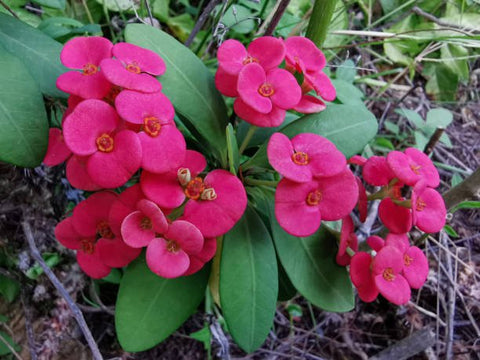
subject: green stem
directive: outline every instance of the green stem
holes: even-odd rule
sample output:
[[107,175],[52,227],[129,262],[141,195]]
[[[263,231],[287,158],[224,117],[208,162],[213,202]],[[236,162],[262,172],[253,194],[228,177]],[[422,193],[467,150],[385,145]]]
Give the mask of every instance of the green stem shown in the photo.
[[253,125],[251,125],[239,149],[239,154],[241,155],[246,148],[247,148],[248,144],[253,136],[258,127]]
[[254,185],[263,186],[276,187],[279,181],[265,180],[254,179],[250,178],[246,178],[245,181],[246,184],[256,186]]
[[385,188],[382,188],[382,189],[375,193],[368,195],[367,198],[368,201],[377,200],[383,199],[385,196],[386,195]]
[[393,202],[397,205],[408,208],[411,208],[411,200],[400,200],[392,199]]
[[332,17],[334,11],[336,6],[336,0],[316,0],[314,5],[306,33],[306,37],[312,40],[317,46],[317,47],[321,47],[325,40]]

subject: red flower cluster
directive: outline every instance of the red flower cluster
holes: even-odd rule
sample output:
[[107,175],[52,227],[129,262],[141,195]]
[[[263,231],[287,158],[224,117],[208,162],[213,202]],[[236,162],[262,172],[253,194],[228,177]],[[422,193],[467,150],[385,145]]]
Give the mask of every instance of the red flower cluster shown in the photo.
[[[198,175],[206,168],[206,161],[201,154],[186,149],[185,139],[175,125],[173,105],[161,91],[161,83],[154,77],[165,73],[165,63],[155,52],[127,43],[112,44],[109,40],[99,37],[78,37],[66,43],[61,54],[62,63],[75,71],[66,72],[57,79],[57,87],[71,94],[62,124],[63,130],[55,129],[50,130],[49,147],[43,163],[52,166],[67,160],[66,175],[72,185],[83,190],[93,191],[121,187],[138,171],[142,170],[140,184],[129,187],[119,195],[109,191],[97,192],[76,206],[72,216],[62,221],[56,228],[57,239],[67,247],[76,250],[79,265],[90,277],[99,278],[106,276],[112,267],[124,267],[139,255],[142,247],[147,247],[146,256],[148,267],[158,275],[169,278],[193,274],[212,258],[216,250],[216,238],[230,230],[243,214],[247,201],[245,190],[237,177],[224,170],[213,170],[203,178]],[[172,213],[176,215],[169,220],[168,215],[177,207],[183,207]]]
[[311,236],[319,227],[322,219],[329,221],[340,220],[349,214],[354,208],[358,198],[358,187],[354,175],[347,167],[344,155],[328,140],[316,134],[304,133],[296,136],[290,140],[287,136],[281,133],[274,133],[270,138],[267,149],[267,153],[270,164],[284,177],[277,186],[275,197],[275,215],[281,227],[291,235],[302,237]]
[[[330,80],[322,71],[326,64],[325,56],[309,39],[302,37],[292,37],[284,40],[268,36],[255,39],[246,49],[238,40],[228,40],[223,43],[218,50],[219,67],[215,77],[215,83],[220,92],[226,96],[235,97],[234,110],[239,117],[251,124],[262,127],[275,127],[281,125],[285,118],[286,111],[291,109],[304,113],[315,113],[325,109],[325,104],[321,99],[309,94],[312,90],[327,101],[335,100],[336,94],[335,89]],[[303,77],[303,82],[299,85],[295,77],[296,73]],[[285,69],[278,68],[285,60]]]

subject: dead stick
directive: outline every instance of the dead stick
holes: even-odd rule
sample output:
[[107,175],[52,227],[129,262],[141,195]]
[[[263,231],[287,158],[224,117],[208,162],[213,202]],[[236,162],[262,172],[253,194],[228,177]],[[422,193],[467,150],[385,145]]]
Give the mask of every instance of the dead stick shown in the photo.
[[429,140],[423,151],[426,155],[430,155],[432,153],[434,148],[440,139],[445,129],[443,128],[437,128],[434,133]]
[[271,36],[273,33],[288,5],[290,1],[291,0],[281,0],[272,18],[265,31],[264,36]]
[[4,1],[0,0],[0,4],[11,14],[12,14],[12,16],[19,20],[20,20],[18,16]]
[[30,352],[31,360],[37,360],[36,348],[35,339],[32,323],[32,318],[30,308],[28,305],[27,301],[26,291],[24,286],[22,286],[21,291],[21,300],[24,311],[25,317],[25,324],[27,339],[29,347]]
[[94,359],[97,360],[104,360],[94,339],[81,311],[53,272],[44,261],[37,247],[36,246],[30,226],[26,221],[22,222],[22,226],[30,248],[33,257],[38,263],[60,294],[66,301],[82,332],[85,337],[90,348]]
[[446,192],[443,195],[447,209],[449,209],[458,204],[466,200],[471,200],[480,198],[480,168],[476,169],[472,174],[459,184]]
[[416,332],[409,336],[401,340],[374,356],[369,359],[372,360],[391,360],[389,359],[402,360],[407,359],[419,353],[424,351],[435,344],[435,338],[430,328],[426,328]]
[[193,43],[193,41],[198,33],[205,23],[209,16],[216,6],[218,4],[222,1],[220,0],[211,0],[207,5],[200,16],[188,38],[185,42],[184,45],[188,47]]

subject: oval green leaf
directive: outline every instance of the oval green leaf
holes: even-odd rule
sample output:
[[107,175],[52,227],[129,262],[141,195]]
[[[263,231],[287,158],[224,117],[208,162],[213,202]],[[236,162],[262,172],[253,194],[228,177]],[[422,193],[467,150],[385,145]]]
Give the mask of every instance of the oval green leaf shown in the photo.
[[[290,138],[300,133],[314,133],[322,136],[332,141],[343,154],[348,158],[362,151],[366,144],[374,137],[377,132],[378,126],[375,116],[363,105],[329,104],[325,110],[319,113],[307,115],[302,117],[283,128],[281,132],[290,137]],[[252,166],[259,166],[264,167],[268,166],[268,161],[266,151],[268,140],[258,151],[252,159],[241,167],[245,169]]]
[[34,167],[40,164],[46,152],[48,141],[48,122],[42,95],[36,83],[21,60],[6,51],[0,45],[0,129],[0,160],[24,167]]
[[225,128],[228,122],[226,106],[221,96],[215,87],[213,77],[201,60],[185,46],[169,35],[153,27],[141,24],[130,24],[126,27],[125,34],[126,41],[149,49],[160,55],[166,63],[166,72],[160,78],[165,95],[169,97],[178,113],[186,120],[185,124],[192,133],[197,136],[199,141],[208,145],[223,167],[227,167],[226,142]]
[[115,322],[118,340],[124,350],[134,352],[146,350],[158,344],[174,332],[189,316],[193,314],[203,298],[208,280],[209,268],[205,268],[193,275],[174,279],[167,279],[157,276],[148,269],[143,256],[129,265],[121,281],[116,305]]
[[279,258],[290,280],[300,294],[313,304],[327,311],[336,312],[345,312],[354,309],[354,298],[352,285],[345,267],[341,267],[335,263],[335,256],[338,248],[334,237],[323,227],[312,236],[303,238],[295,237],[286,233],[280,226],[276,220],[272,202],[270,214],[272,233]]
[[42,93],[48,96],[66,98],[67,94],[61,91],[56,88],[56,80],[60,74],[68,70],[61,64],[59,56],[62,48],[61,44],[52,39],[41,31],[30,26],[8,15],[0,13],[0,45],[4,47],[7,51],[17,56],[25,65],[28,70],[39,86]]
[[262,344],[271,329],[275,312],[278,289],[278,281],[276,257],[272,241],[269,232],[255,211],[248,207],[245,214],[232,230],[224,236],[223,246],[220,269],[220,299],[224,316],[231,334],[236,343],[247,352],[252,352]]

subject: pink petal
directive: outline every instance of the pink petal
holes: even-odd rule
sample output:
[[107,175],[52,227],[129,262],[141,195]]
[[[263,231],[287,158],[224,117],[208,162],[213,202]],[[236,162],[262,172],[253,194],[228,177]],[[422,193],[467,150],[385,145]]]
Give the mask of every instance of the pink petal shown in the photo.
[[375,278],[375,284],[380,292],[386,299],[394,304],[399,305],[404,305],[410,300],[411,294],[410,286],[404,277],[400,275],[395,275],[394,280],[389,281],[384,278],[383,275],[376,275]]
[[159,133],[155,138],[144,132],[138,134],[142,149],[142,156],[141,167],[149,172],[162,173],[178,169],[179,166],[184,162],[186,150],[186,145],[185,140],[181,132],[173,125],[162,125]]
[[114,192],[108,191],[101,191],[93,194],[88,198],[77,205],[73,210],[73,226],[78,233],[83,236],[96,236],[97,232],[97,225],[102,222],[108,222],[108,218],[111,207],[116,200],[117,196]]
[[147,248],[146,257],[147,264],[151,271],[160,276],[166,278],[173,278],[181,276],[188,270],[190,263],[189,257],[182,249],[177,252],[169,252],[167,249],[167,241],[161,238],[155,238]]
[[321,96],[325,101],[331,101],[335,100],[336,96],[336,90],[332,83],[330,79],[327,75],[320,71],[318,72],[314,72],[312,73],[308,72],[305,75],[305,80],[312,85],[317,94]]
[[302,96],[302,91],[295,78],[292,74],[287,71],[283,69],[271,69],[267,74],[266,78],[266,82],[272,85],[274,89],[274,93],[271,97],[272,103],[281,108],[287,110],[292,108],[298,104]]
[[163,94],[159,92],[147,94],[129,90],[123,90],[115,99],[115,106],[120,116],[127,121],[136,124],[144,124],[144,119],[148,117],[154,117],[160,120],[161,124],[174,124],[173,118],[175,114],[173,106],[169,99]]
[[326,63],[325,57],[312,41],[307,38],[299,36],[293,36],[285,40],[286,50],[286,63],[294,67],[295,67],[298,62],[302,63],[306,70],[315,71],[319,71],[325,67]]
[[398,275],[402,271],[403,267],[403,255],[396,247],[390,246],[386,246],[379,250],[377,254],[373,260],[372,267],[372,271],[374,275],[382,275],[386,269],[391,269],[393,275]]
[[66,170],[66,175],[67,179],[73,187],[83,190],[90,191],[95,191],[101,189],[102,187],[96,184],[91,178],[88,174],[86,168],[86,163],[88,158],[74,155],[67,161]]
[[76,69],[82,69],[87,64],[92,64],[98,66],[103,59],[111,57],[111,52],[113,45],[109,40],[103,37],[77,37],[66,42],[62,49],[60,56],[61,63],[69,68]]
[[373,235],[373,236],[368,237],[366,241],[367,243],[374,251],[379,252],[385,245],[385,240],[378,236]]
[[388,233],[385,240],[385,245],[388,246],[393,246],[395,247],[403,254],[409,249],[410,245],[409,240],[407,234],[400,234]]
[[368,209],[368,199],[367,195],[366,190],[360,178],[356,176],[356,179],[358,187],[359,192],[358,201],[359,220],[363,223],[366,221]]
[[441,230],[445,226],[447,210],[446,210],[445,203],[441,195],[435,190],[427,187],[424,191],[417,193],[414,188],[412,195],[412,206],[414,217],[414,224],[423,231],[429,233],[435,233]]
[[116,58],[127,64],[133,63],[140,67],[141,71],[154,75],[161,75],[165,72],[166,68],[165,64],[162,58],[156,53],[148,49],[143,48],[129,43],[121,42],[113,46],[112,53]]
[[151,220],[154,232],[161,234],[165,234],[168,230],[168,223],[163,211],[153,202],[145,199],[141,199],[137,204],[137,208],[146,216]]
[[179,183],[176,172],[171,172],[163,174],[156,174],[145,171],[143,171],[140,178],[140,182],[142,190],[147,198],[151,200],[163,208],[168,208],[172,209],[181,205],[185,199],[185,195],[183,189]]
[[266,82],[266,74],[264,69],[259,65],[254,62],[243,68],[240,72],[238,76],[237,88],[240,98],[248,105],[258,112],[266,114],[272,111],[272,103],[271,98],[262,96],[259,92],[259,88]]
[[121,234],[124,241],[127,245],[133,248],[141,248],[147,246],[156,236],[155,230],[151,229],[144,229],[141,225],[146,216],[140,211],[136,211],[126,216],[122,223],[121,228]]
[[105,188],[113,188],[121,186],[125,184],[140,167],[142,156],[141,144],[137,134],[129,130],[121,130],[114,138],[114,147],[113,151],[107,153],[99,151],[90,156],[87,162],[87,171],[94,182]]
[[408,249],[404,255],[404,262],[403,275],[406,279],[411,287],[415,289],[422,287],[428,277],[429,269],[428,261],[425,255],[418,247],[413,246]]
[[391,180],[396,177],[388,165],[386,158],[381,156],[373,156],[368,159],[364,165],[362,174],[364,179],[368,184],[376,186],[383,186],[388,185]]
[[370,302],[374,301],[377,297],[379,292],[376,286],[370,270],[370,265],[372,261],[372,257],[368,253],[362,252],[358,252],[351,258],[350,267],[350,275],[352,282],[357,289],[359,296],[363,302]]
[[165,238],[169,240],[173,240],[177,242],[183,250],[188,254],[198,254],[202,251],[204,244],[204,239],[202,234],[198,228],[190,222],[183,220],[175,220],[168,228],[168,230],[165,234]]
[[77,250],[81,248],[81,237],[78,233],[73,226],[72,217],[69,217],[58,223],[55,229],[55,236],[58,241],[64,246],[70,249]]
[[92,254],[88,254],[81,251],[77,251],[77,261],[81,269],[90,277],[95,279],[99,279],[105,277],[110,273],[111,269],[110,267],[104,264],[101,260],[99,256],[98,251],[96,251]]
[[48,166],[55,166],[65,161],[72,153],[65,143],[61,130],[57,128],[50,128],[49,133],[48,146],[46,154],[43,160],[43,163]]
[[405,155],[409,157],[416,165],[420,167],[419,171],[422,177],[426,181],[426,185],[434,188],[438,186],[440,182],[439,174],[436,168],[429,157],[425,154],[419,150],[415,148],[407,148],[405,151]]
[[416,174],[410,165],[411,165],[409,157],[403,153],[398,151],[391,151],[387,156],[387,161],[389,166],[395,175],[395,176],[399,178],[401,182],[411,186],[415,185],[421,178],[420,174]]
[[187,150],[186,153],[184,162],[181,167],[184,168],[188,168],[190,171],[192,177],[195,177],[205,169],[207,164],[206,161],[205,157],[200,153],[196,151],[192,150]]
[[348,165],[349,164],[352,164],[360,166],[364,166],[367,160],[367,159],[362,156],[358,155],[355,155],[353,156],[347,160]]
[[222,43],[217,52],[217,56],[220,67],[225,70],[225,72],[233,75],[237,75],[244,66],[243,61],[247,56],[247,52],[244,46],[237,40],[230,39]]
[[63,133],[66,145],[71,149],[74,154],[84,156],[94,154],[97,150],[97,146],[96,141],[98,137],[105,133],[109,134],[115,130],[119,124],[119,119],[114,108],[102,101],[90,99],[84,101],[77,105],[75,109],[66,119],[63,125]]
[[138,249],[128,246],[121,238],[107,239],[102,238],[97,241],[96,247],[98,250],[99,256],[103,263],[110,267],[119,268],[126,266],[132,261],[140,255],[142,249]]
[[284,40],[269,36],[263,36],[256,39],[251,42],[247,49],[248,54],[252,57],[256,59],[258,62],[266,71],[276,67],[281,64],[284,59],[286,49],[283,41]]
[[215,85],[218,90],[225,96],[232,97],[238,97],[239,95],[237,89],[237,81],[238,75],[233,75],[229,73],[220,66],[219,66],[215,75]]
[[265,114],[257,111],[245,103],[241,98],[237,98],[234,103],[234,110],[238,117],[251,124],[260,127],[276,127],[281,125],[284,120],[286,115],[286,111],[277,107],[273,105],[271,112]]
[[317,113],[322,111],[326,109],[326,106],[324,102],[320,99],[316,97],[309,95],[303,95],[298,103],[293,109],[294,110],[301,113],[308,114]]
[[117,198],[115,202],[111,206],[109,214],[108,221],[112,230],[115,235],[120,236],[122,223],[126,217],[137,209],[136,205],[138,201],[145,197],[138,183],[124,190]]
[[412,224],[412,214],[410,209],[399,205],[397,205],[393,202],[391,198],[384,198],[380,203],[378,210],[379,217],[385,226],[393,233],[400,234],[406,233],[411,230]]
[[341,230],[339,247],[338,252],[336,258],[336,262],[341,266],[346,266],[350,264],[351,257],[346,251],[348,246],[354,251],[358,251],[358,241],[357,237],[354,232],[354,224],[351,216],[347,216],[342,219],[342,226]]
[[125,68],[120,61],[112,59],[106,59],[101,62],[101,68],[105,77],[112,83],[123,88],[147,93],[151,93],[161,91],[162,88],[160,82],[154,77],[145,73],[133,73],[125,69]]
[[101,71],[90,75],[84,75],[83,73],[75,71],[70,71],[62,74],[57,78],[56,85],[58,89],[73,95],[86,99],[101,99],[108,94],[112,86]]

